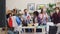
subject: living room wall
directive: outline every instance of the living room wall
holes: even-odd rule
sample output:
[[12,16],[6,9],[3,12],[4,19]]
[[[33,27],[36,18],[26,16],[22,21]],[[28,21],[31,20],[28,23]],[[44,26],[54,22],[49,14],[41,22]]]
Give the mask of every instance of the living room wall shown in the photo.
[[53,0],[6,0],[6,7],[9,9],[17,8],[22,10],[26,8],[27,8],[27,4],[30,3],[35,3],[35,5],[40,4],[46,4],[51,3],[55,3],[55,1]]

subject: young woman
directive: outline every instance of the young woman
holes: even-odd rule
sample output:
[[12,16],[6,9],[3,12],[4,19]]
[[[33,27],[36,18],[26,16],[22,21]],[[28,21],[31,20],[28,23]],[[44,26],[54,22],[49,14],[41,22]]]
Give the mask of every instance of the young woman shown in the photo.
[[39,16],[39,12],[38,11],[34,11],[33,16],[34,14],[33,21],[34,25],[36,23],[38,23],[38,25],[41,25],[41,20]]
[[43,25],[47,25],[46,24],[48,20],[48,16],[46,12],[46,8],[43,8],[42,10],[41,8],[40,17]]
[[13,27],[12,20],[11,16],[12,18],[12,14],[10,12],[8,15],[8,20],[7,18],[8,24],[8,25],[11,29]]
[[14,34],[13,30],[14,32],[13,23],[11,16],[12,18],[12,14],[10,13],[6,16],[8,16],[7,21],[8,30],[8,34]]

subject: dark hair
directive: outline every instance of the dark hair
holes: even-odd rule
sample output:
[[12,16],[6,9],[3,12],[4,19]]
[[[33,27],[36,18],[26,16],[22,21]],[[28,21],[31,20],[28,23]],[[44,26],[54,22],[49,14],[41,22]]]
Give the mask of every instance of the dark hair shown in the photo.
[[13,13],[15,10],[17,14],[17,10],[15,9],[13,9]]
[[13,16],[16,16],[16,14],[13,14]]
[[[60,8],[59,7],[55,7],[55,9],[53,10],[57,10],[58,9],[60,13]],[[55,12],[56,12],[57,11],[55,11]]]
[[7,18],[11,17],[9,16],[12,15],[12,13],[8,13],[7,16]]
[[33,15],[38,16],[39,14],[39,12],[38,11],[34,11],[33,14]]
[[25,12],[27,9],[24,9]]
[[42,14],[43,13],[43,9],[42,8],[40,13]]
[[60,8],[59,7],[55,7],[55,11],[56,9],[60,10]]
[[13,11],[16,11],[16,9],[13,9]]

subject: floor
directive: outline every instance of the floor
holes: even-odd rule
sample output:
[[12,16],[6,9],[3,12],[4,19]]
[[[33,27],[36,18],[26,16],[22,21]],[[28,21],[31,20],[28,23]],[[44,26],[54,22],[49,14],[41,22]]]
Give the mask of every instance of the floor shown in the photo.
[[5,31],[0,31],[0,34],[5,34]]

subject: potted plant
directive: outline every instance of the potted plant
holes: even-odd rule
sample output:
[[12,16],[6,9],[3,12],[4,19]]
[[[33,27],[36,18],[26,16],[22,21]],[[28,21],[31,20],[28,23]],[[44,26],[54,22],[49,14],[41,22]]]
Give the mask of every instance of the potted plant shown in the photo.
[[48,15],[50,15],[50,12],[53,12],[56,5],[57,4],[49,4],[51,3],[48,4],[49,8],[48,6],[47,11]]

